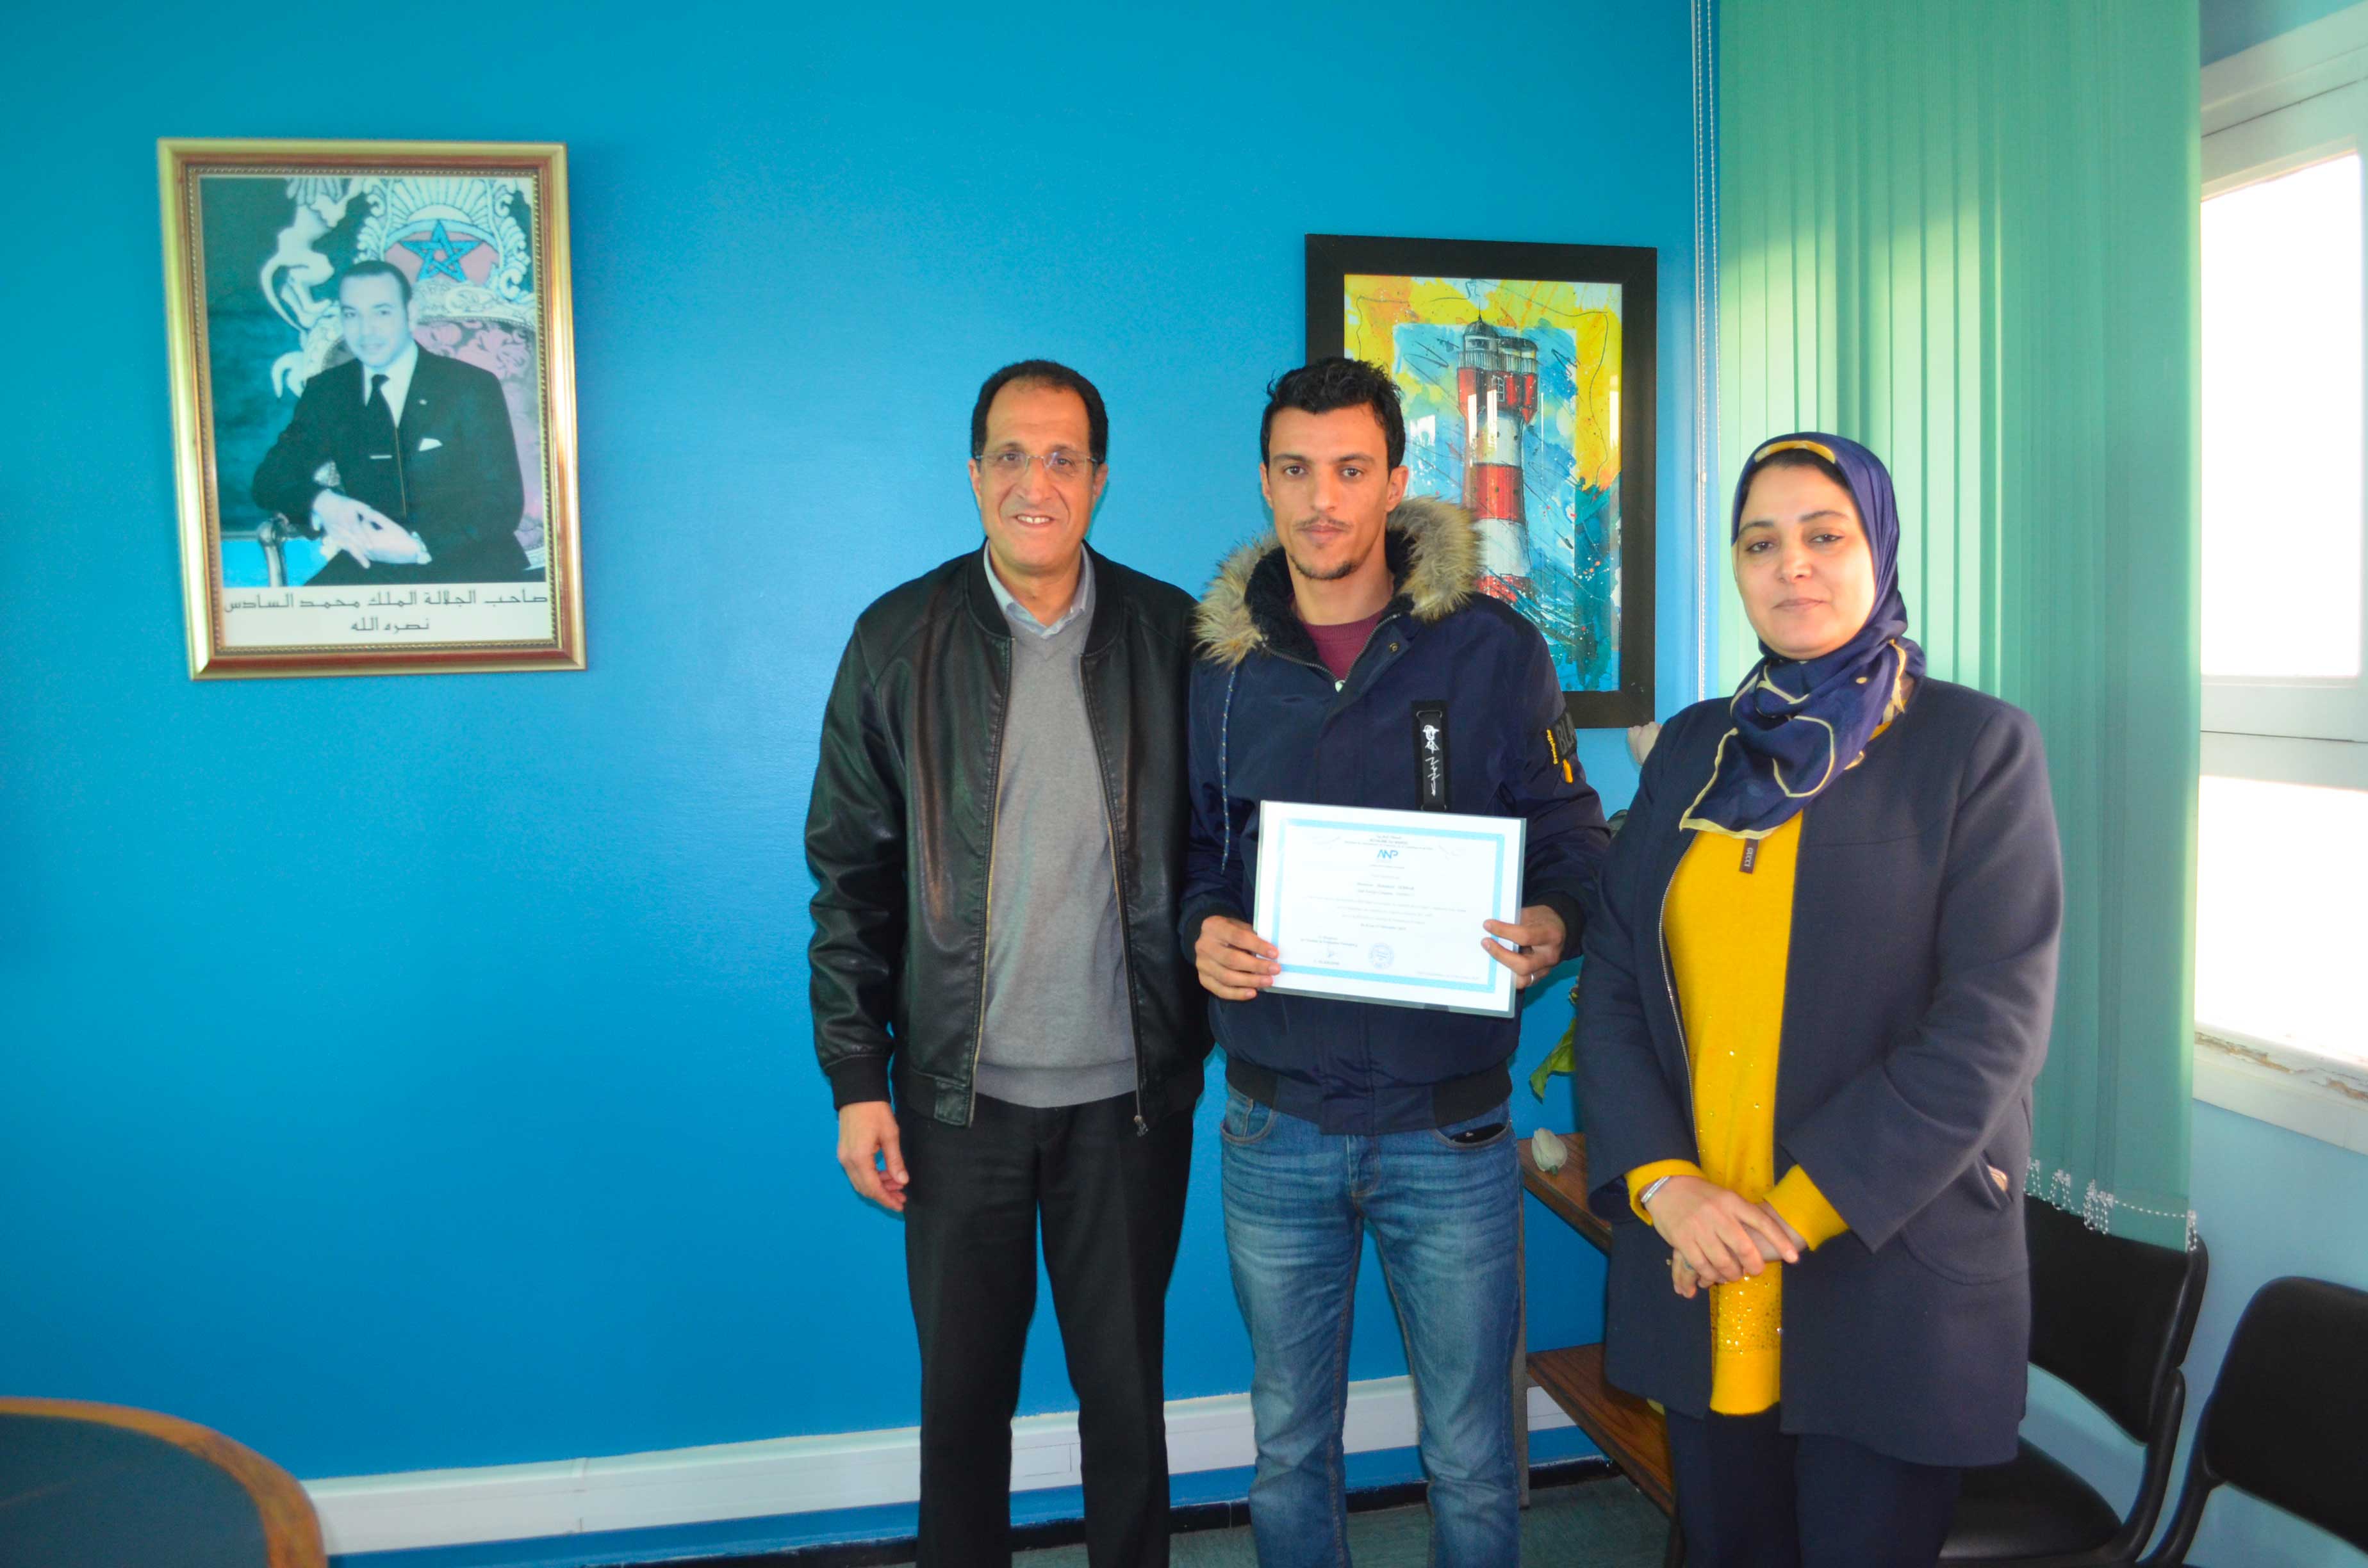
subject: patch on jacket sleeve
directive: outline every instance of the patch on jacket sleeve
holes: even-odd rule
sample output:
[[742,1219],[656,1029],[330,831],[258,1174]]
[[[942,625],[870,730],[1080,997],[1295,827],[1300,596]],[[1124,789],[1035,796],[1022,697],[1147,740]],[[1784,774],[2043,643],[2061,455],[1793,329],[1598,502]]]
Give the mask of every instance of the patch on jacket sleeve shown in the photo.
[[1565,783],[1576,783],[1576,766],[1573,759],[1576,743],[1575,729],[1566,709],[1543,732],[1550,763],[1558,769]]

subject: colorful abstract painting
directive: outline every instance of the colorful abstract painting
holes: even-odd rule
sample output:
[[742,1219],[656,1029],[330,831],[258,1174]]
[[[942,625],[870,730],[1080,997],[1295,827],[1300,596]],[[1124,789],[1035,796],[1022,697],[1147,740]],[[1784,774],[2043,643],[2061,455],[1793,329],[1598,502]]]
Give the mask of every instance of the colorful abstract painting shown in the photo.
[[1407,494],[1454,500],[1473,514],[1482,544],[1482,590],[1511,605],[1539,628],[1553,658],[1574,724],[1614,728],[1653,717],[1655,252],[1642,247],[1312,234],[1306,237],[1309,358],[1341,353],[1384,369],[1400,391],[1406,426]]
[[1621,285],[1431,277],[1350,275],[1344,283],[1346,353],[1388,369],[1405,398],[1410,494],[1456,499],[1473,513],[1483,535],[1483,589],[1515,605],[1544,632],[1566,691],[1611,691],[1620,687]]

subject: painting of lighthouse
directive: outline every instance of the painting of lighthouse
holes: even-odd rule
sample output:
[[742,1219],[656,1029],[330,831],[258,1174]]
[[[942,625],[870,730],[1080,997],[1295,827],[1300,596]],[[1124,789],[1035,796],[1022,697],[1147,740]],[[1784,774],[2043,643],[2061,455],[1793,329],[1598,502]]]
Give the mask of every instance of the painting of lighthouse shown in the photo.
[[1519,605],[1524,597],[1535,601],[1537,587],[1530,568],[1523,455],[1539,414],[1538,344],[1533,340],[1478,321],[1463,330],[1456,388],[1463,413],[1463,503],[1481,529],[1483,556],[1482,590]]
[[1341,352],[1387,369],[1401,392],[1406,427],[1407,494],[1456,500],[1472,514],[1481,540],[1481,590],[1511,605],[1539,626],[1552,652],[1574,722],[1588,728],[1639,722],[1651,717],[1653,253],[1623,248],[1309,236],[1309,356]]

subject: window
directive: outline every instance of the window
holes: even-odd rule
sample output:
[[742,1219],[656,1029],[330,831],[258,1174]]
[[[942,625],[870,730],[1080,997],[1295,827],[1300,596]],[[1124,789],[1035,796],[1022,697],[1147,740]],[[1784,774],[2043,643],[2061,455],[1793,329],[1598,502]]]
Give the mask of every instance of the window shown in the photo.
[[2368,268],[2364,268],[2368,132],[2368,9],[2302,29],[2206,70],[2202,227],[2202,660],[2203,682],[2196,971],[2198,1097],[2368,1151],[2368,1008],[2358,1003],[2354,975],[2368,957]]
[[2368,792],[2206,775],[2202,781],[2202,819],[2205,826],[2198,880],[2196,1012],[2199,1025],[2265,1045],[2290,1048],[2359,1068],[2368,1068],[2368,1027],[2357,983],[2368,910]]
[[2203,206],[2203,671],[2217,698],[2214,728],[2274,733],[2350,730],[2358,716],[2332,707],[2314,724],[2308,701],[2263,711],[2265,693],[2351,696],[2340,687],[2361,675],[2361,596],[2362,382],[2362,158],[2350,153],[2209,198]]

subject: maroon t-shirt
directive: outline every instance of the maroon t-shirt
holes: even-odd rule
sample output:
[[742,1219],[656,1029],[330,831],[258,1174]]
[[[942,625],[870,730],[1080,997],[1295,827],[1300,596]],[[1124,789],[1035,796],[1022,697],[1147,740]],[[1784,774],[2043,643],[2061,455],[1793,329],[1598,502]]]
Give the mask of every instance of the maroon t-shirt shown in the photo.
[[1304,624],[1323,661],[1338,680],[1345,681],[1356,659],[1377,627],[1385,608],[1356,621],[1328,625]]

